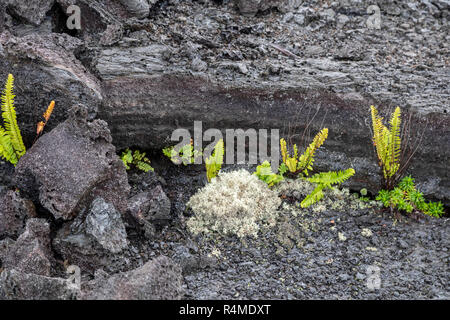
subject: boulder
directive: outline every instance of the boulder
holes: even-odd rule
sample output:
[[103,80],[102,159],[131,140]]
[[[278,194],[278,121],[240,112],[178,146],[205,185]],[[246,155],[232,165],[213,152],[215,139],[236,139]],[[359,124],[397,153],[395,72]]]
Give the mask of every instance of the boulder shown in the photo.
[[56,252],[71,264],[76,265],[84,272],[92,274],[98,269],[102,268],[109,272],[115,272],[123,270],[128,270],[131,266],[131,260],[134,256],[134,252],[129,251],[126,231],[120,213],[116,210],[112,204],[106,202],[101,198],[97,198],[93,202],[89,211],[85,217],[81,216],[77,217],[72,223],[66,223],[57,233],[53,241],[53,247]]
[[0,260],[1,258],[3,268],[12,269],[26,273],[30,273],[45,276],[51,276],[53,258],[50,243],[50,226],[45,220],[32,218],[27,221],[25,232],[15,241],[7,239],[2,241],[0,245]]
[[2,197],[0,194],[0,238],[7,237],[16,238],[25,230],[25,223],[28,218],[35,217],[36,213],[34,205],[32,201],[22,198],[19,193],[9,190]]
[[61,278],[53,278],[24,272],[14,269],[7,269],[0,273],[0,300],[74,300],[78,297],[79,291],[68,285],[68,281]]
[[129,199],[127,212],[141,225],[147,236],[151,238],[154,230],[153,225],[156,224],[164,224],[171,220],[170,210],[171,212],[171,202],[159,184],[149,191],[140,193]]
[[109,277],[103,273],[83,286],[82,291],[81,299],[88,300],[174,300],[183,298],[183,288],[182,290],[183,279],[180,267],[170,259],[164,256],[161,256],[148,262],[139,268],[126,272],[113,275]]
[[29,198],[40,204],[46,209],[57,219],[70,220],[77,216],[80,211],[87,210],[96,197],[100,197],[113,204],[121,213],[126,211],[126,200],[130,189],[127,178],[126,170],[123,163],[117,155],[115,148],[111,143],[111,136],[107,125],[103,120],[87,121],[87,110],[76,105],[69,119],[50,132],[42,136],[20,160],[16,168],[14,179],[18,188]]
[[103,198],[98,198],[93,201],[93,203],[84,223],[85,225],[85,230],[86,234],[91,236],[96,239],[99,244],[105,249],[113,253],[118,253],[127,247],[127,236],[124,225],[122,221],[120,212],[117,211],[112,204],[105,202]]
[[44,35],[33,33],[19,38],[5,31],[0,34],[0,83],[2,88],[10,72],[15,78],[15,85],[14,92],[16,96],[15,103],[18,123],[26,146],[30,147],[35,138],[37,123],[42,120],[42,115],[52,100],[56,101],[56,107],[45,130],[50,131],[67,118],[69,108],[75,104],[82,104],[88,107],[90,119],[94,118],[102,98],[100,84],[98,80],[88,72],[81,62],[75,58],[74,52],[80,48],[82,41],[66,34],[59,34],[53,33]]

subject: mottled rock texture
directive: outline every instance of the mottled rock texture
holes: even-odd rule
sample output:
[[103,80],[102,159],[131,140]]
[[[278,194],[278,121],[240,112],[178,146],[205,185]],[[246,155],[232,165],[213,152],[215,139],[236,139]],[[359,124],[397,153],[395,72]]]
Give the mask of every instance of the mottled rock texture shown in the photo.
[[181,269],[170,259],[163,255],[148,262],[141,267],[124,273],[119,273],[109,277],[104,274],[85,284],[81,298],[91,300],[170,300],[181,299],[183,294]]
[[51,269],[54,258],[51,250],[50,239],[50,226],[44,219],[28,219],[25,230],[16,241],[6,240],[0,242],[0,258],[3,268],[14,269],[26,273],[30,273],[45,276],[51,276]]
[[128,248],[127,234],[120,214],[112,204],[106,202],[101,198],[97,198],[93,202],[86,216],[80,215],[73,222],[65,223],[60,229],[53,240],[53,246],[56,252],[66,260],[80,268],[82,272],[86,272],[92,275],[98,269],[104,269],[109,272],[117,272],[131,267],[130,258],[134,254]]
[[0,4],[5,7],[10,11],[12,15],[29,23],[36,25],[40,25],[44,19],[47,13],[51,8],[56,0],[29,0],[25,1],[21,0],[2,0]]
[[[449,146],[448,61],[448,3],[444,1],[377,1],[381,15],[380,29],[368,28],[368,5],[360,1],[329,2],[317,1],[282,1],[244,0],[224,2],[166,1],[155,2],[98,0],[56,0],[63,12],[71,4],[79,5],[83,13],[82,30],[70,31],[57,27],[64,24],[64,18],[57,19],[57,9],[52,9],[47,15],[56,21],[48,29],[27,29],[7,18],[4,31],[0,37],[0,75],[4,78],[10,71],[16,75],[19,122],[24,131],[27,145],[34,139],[34,126],[48,102],[54,98],[60,108],[50,123],[50,128],[63,120],[67,109],[72,103],[82,103],[90,108],[92,117],[97,115],[108,122],[116,147],[121,148],[132,146],[155,149],[171,144],[170,135],[175,128],[192,128],[193,120],[202,121],[205,129],[270,128],[286,129],[295,123],[300,137],[309,117],[321,108],[309,127],[314,132],[325,126],[330,128],[330,136],[320,157],[319,169],[341,169],[354,166],[358,175],[349,182],[353,188],[368,187],[370,191],[377,191],[378,171],[370,141],[369,106],[375,104],[385,111],[396,105],[417,115],[422,124],[412,127],[419,130],[428,121],[428,127],[411,169],[426,194],[450,204],[449,151],[441,146]],[[144,4],[139,20],[131,7],[141,7],[139,3]],[[151,9],[147,17],[142,13],[147,11],[147,4]],[[48,30],[68,33],[55,35]]]
[[119,211],[124,211],[126,207],[126,200],[129,189],[125,166],[116,153],[115,147],[111,143],[111,136],[107,125],[102,119],[87,123],[87,109],[78,106],[73,109],[71,117],[49,133],[41,137],[36,143],[20,160],[16,168],[15,175],[16,184],[24,194],[47,209],[57,219],[70,220],[77,216],[79,212],[87,209],[95,197],[100,196],[114,204]]
[[0,300],[72,300],[76,299],[78,295],[78,291],[68,286],[67,280],[60,278],[53,278],[19,271],[15,269],[5,270],[0,274]]
[[30,200],[24,199],[16,192],[9,190],[1,197],[0,202],[0,238],[7,237],[16,238],[24,231],[26,219],[36,216],[35,207],[33,203]]

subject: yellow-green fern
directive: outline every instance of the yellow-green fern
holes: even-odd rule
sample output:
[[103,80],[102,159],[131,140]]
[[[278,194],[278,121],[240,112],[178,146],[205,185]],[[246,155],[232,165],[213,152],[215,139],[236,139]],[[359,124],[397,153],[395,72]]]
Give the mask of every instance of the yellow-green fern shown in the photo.
[[286,172],[288,171],[292,174],[296,175],[302,173],[307,176],[309,171],[313,170],[312,166],[314,161],[315,151],[320,148],[328,136],[328,129],[324,127],[315,137],[312,142],[305,151],[299,158],[297,145],[294,144],[293,149],[294,153],[292,157],[290,155],[287,149],[287,144],[285,139],[281,139],[280,142],[281,151],[283,162],[282,166],[280,168],[280,172]]
[[328,130],[329,129],[325,128],[317,134],[313,140],[313,141],[302,155],[300,156],[299,161],[298,169],[303,170],[303,174],[308,175],[308,170],[313,170],[312,165],[314,161],[314,157],[316,150],[320,148],[328,137]]
[[17,121],[16,113],[14,105],[14,101],[15,95],[13,94],[14,82],[14,78],[12,74],[9,74],[5,87],[1,96],[1,104],[2,116],[4,124],[4,127],[0,126],[0,154],[2,158],[16,165],[19,159],[24,155],[26,151]]
[[371,106],[371,111],[373,135],[373,142],[375,146],[377,154],[379,165],[382,169],[384,179],[387,188],[394,187],[390,181],[394,181],[393,177],[394,177],[400,168],[401,138],[401,111],[399,107],[396,108],[389,122],[391,128],[387,128],[383,123],[383,118],[378,115],[377,109],[373,106]]
[[212,178],[216,177],[222,167],[224,155],[224,143],[223,139],[220,139],[216,145],[213,154],[207,159],[205,159],[207,174],[208,183],[209,182],[211,182]]

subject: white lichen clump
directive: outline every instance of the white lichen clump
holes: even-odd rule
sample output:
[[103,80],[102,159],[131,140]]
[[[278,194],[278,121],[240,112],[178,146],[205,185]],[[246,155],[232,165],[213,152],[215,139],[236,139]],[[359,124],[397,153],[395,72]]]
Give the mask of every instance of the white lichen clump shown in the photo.
[[231,172],[219,174],[219,176],[193,196],[186,205],[194,211],[195,215],[187,221],[187,228],[194,234],[216,232],[225,235],[234,234],[241,238],[247,236],[257,237],[258,232],[261,227],[273,227],[276,223],[276,219],[278,215],[278,211],[281,201],[277,193],[269,189],[267,185],[256,177],[245,170],[240,170]]

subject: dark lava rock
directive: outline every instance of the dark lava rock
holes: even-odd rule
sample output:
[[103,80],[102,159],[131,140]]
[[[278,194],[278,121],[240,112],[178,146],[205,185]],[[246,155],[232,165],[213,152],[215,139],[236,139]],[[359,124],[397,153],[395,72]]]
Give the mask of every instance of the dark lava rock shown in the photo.
[[170,300],[181,299],[183,295],[181,269],[171,260],[165,256],[161,256],[148,262],[141,267],[124,273],[119,273],[108,277],[104,274],[87,283],[84,284],[82,291],[82,299],[91,300]]
[[21,0],[4,0],[2,1],[11,14],[24,20],[25,21],[35,25],[40,25],[45,18],[46,14],[50,10],[56,0],[29,0],[25,1]]
[[60,278],[53,278],[29,273],[25,273],[14,269],[9,270],[4,270],[0,275],[0,300],[72,300],[76,299],[78,295],[78,291],[68,286],[67,280]]
[[276,8],[282,12],[288,12],[293,9],[298,7],[302,1],[296,0],[235,0],[236,3],[241,14],[248,16],[253,16],[258,12],[267,10],[272,8]]
[[7,239],[2,241],[0,244],[0,260],[1,258],[3,268],[12,269],[26,273],[29,273],[46,276],[51,276],[51,269],[53,258],[50,243],[50,226],[44,219],[28,219],[25,232],[15,241]]
[[66,260],[70,262],[70,264],[77,265],[83,272],[94,273],[96,269],[105,268],[107,271],[114,272],[128,268],[130,263],[127,250],[128,244],[126,231],[119,212],[115,209],[113,205],[105,202],[102,198],[97,198],[93,202],[89,212],[83,222],[83,217],[79,217],[71,224],[67,223],[59,230],[53,241],[54,249]]
[[103,198],[98,198],[93,201],[90,212],[88,214],[84,223],[85,225],[85,232],[96,239],[99,244],[104,248],[113,253],[118,253],[127,247],[127,236],[124,225],[122,221],[120,212],[117,211],[112,204],[105,202]]
[[55,218],[67,220],[73,219],[79,212],[88,208],[94,198],[101,197],[114,204],[117,209],[123,213],[126,208],[126,199],[130,189],[127,178],[126,170],[121,160],[116,154],[115,148],[111,143],[111,136],[106,123],[100,119],[90,123],[86,121],[87,110],[78,106],[74,108],[73,113],[69,119],[50,132],[41,137],[34,145],[20,160],[16,168],[15,177],[16,184],[25,195],[41,205],[52,213]]
[[36,215],[34,204],[30,200],[24,199],[16,192],[8,190],[5,195],[1,196],[0,201],[0,238],[7,237],[16,238],[24,231],[25,223],[27,218],[35,217]]
[[170,212],[171,208],[171,204],[169,199],[159,184],[149,191],[140,193],[129,199],[128,204],[128,211],[139,223],[144,224],[144,222],[157,223],[170,220],[171,217]]
[[[120,3],[126,7],[128,11],[134,15],[139,18],[143,18],[149,15],[150,8],[149,1],[147,0],[120,0]],[[156,2],[153,0],[151,0],[151,2]]]
[[89,73],[80,61],[75,58],[74,52],[79,49],[82,44],[80,40],[65,34],[52,33],[48,34],[41,34],[33,33],[22,37],[13,35],[5,30],[0,36],[0,82],[3,86],[9,72],[15,76],[15,85],[14,92],[16,96],[15,103],[17,114],[17,118],[26,146],[30,146],[35,138],[36,124],[42,120],[42,114],[53,99],[57,104],[45,131],[51,130],[67,118],[68,109],[75,104],[83,104],[88,107],[90,120],[95,116],[102,97],[99,81]]

